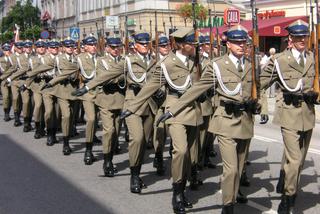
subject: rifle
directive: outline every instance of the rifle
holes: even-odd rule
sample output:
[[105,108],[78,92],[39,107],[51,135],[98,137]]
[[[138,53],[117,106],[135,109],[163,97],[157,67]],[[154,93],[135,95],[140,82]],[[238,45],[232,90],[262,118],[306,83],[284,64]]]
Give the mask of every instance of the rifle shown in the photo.
[[211,9],[208,10],[209,20],[209,24],[208,22],[209,26],[210,34],[209,33],[210,39],[210,49],[209,56],[212,61],[213,58],[213,46],[212,48],[213,44],[213,39],[214,41],[212,30],[212,22],[211,17],[212,19],[211,14]]
[[129,53],[129,35],[127,21],[128,21],[128,17],[126,14],[125,19],[125,55],[128,55]]
[[201,76],[201,71],[200,54],[199,37],[199,33],[197,29],[196,12],[196,8],[197,0],[192,0],[192,4],[193,20],[193,26],[195,37],[196,51],[195,56],[194,65],[196,68],[197,76],[197,80],[199,80]]
[[215,23],[216,35],[217,49],[217,53],[219,57],[221,54],[221,47],[219,33],[218,25],[217,20],[217,16],[215,16]]
[[313,11],[314,6],[312,6],[312,0],[310,0],[310,12],[311,20],[310,33],[310,37],[308,43],[308,48],[310,51],[314,51],[315,46],[314,41],[315,43],[315,37],[314,26]]
[[318,99],[319,97],[319,62],[319,50],[320,46],[319,42],[320,38],[320,20],[319,9],[318,0],[315,0],[316,6],[317,21],[316,28],[315,53],[315,77],[313,87],[313,91],[317,93],[318,93]]
[[155,51],[154,49],[155,55],[155,59],[157,63],[159,55],[158,47],[159,41],[158,34],[157,19],[157,12],[155,9]]
[[257,13],[258,9],[256,8],[256,4],[255,0],[250,0],[250,4],[252,9],[252,26],[253,24],[252,30],[253,34],[252,38],[253,42],[252,53],[252,87],[251,96],[253,100],[257,100],[259,96],[258,97],[257,82],[257,78],[260,73],[260,68],[258,55],[259,49],[259,39],[258,30],[257,17]]

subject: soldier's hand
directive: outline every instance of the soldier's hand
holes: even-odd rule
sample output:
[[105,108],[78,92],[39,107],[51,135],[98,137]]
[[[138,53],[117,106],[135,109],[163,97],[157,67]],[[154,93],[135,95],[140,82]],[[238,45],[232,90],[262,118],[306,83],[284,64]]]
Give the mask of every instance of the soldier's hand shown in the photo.
[[169,112],[164,113],[166,114],[161,115],[157,121],[156,126],[158,127],[160,123],[165,121],[174,116],[173,115],[172,113],[168,111]]
[[130,112],[132,111],[126,110],[122,112],[121,111],[120,119],[122,120],[131,115],[132,114],[134,113]]
[[10,86],[11,80],[10,78],[7,78],[5,82],[5,85]]
[[269,118],[267,114],[261,114],[260,117],[260,124],[266,124],[268,122]]
[[81,88],[76,90],[77,91],[74,91],[70,94],[73,96],[81,96],[88,92],[88,90],[85,86]]
[[46,88],[50,88],[53,86],[49,83],[45,83],[41,88],[41,90],[48,89]]
[[24,91],[27,89],[26,85],[24,84],[19,87],[19,91],[23,92]]

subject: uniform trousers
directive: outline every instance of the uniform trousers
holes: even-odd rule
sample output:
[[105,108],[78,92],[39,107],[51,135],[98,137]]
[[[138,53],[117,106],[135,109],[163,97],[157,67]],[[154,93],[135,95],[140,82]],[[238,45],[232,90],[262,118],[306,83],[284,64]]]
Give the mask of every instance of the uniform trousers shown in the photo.
[[10,109],[11,105],[11,101],[12,95],[11,89],[10,87],[5,85],[5,81],[3,81],[1,82],[1,86],[2,98],[3,102],[2,104],[4,109]]
[[86,121],[86,142],[88,143],[92,143],[95,134],[95,130],[96,124],[95,125],[96,119],[96,108],[94,102],[92,101],[83,100],[82,102],[84,109]]
[[158,118],[165,113],[164,110],[166,110],[162,107],[161,106],[158,110],[156,116],[155,114],[155,118],[153,126],[154,131],[153,134],[153,144],[155,152],[156,153],[162,154],[163,153],[166,137],[166,130],[165,123],[160,123],[158,127],[156,126]]
[[19,87],[20,85],[19,86],[19,81],[14,80],[14,82],[13,80],[11,84],[12,98],[12,104],[14,112],[20,113],[21,111],[22,106],[21,101],[21,96]]
[[168,127],[172,140],[173,147],[172,156],[171,172],[173,181],[173,183],[178,183],[186,181],[190,174],[191,165],[192,159],[195,160],[195,156],[198,156],[198,153],[191,152],[190,149],[196,144],[197,134],[197,126],[189,126],[181,124],[169,124]]
[[129,157],[130,167],[138,166],[142,164],[143,160],[146,143],[150,136],[151,130],[153,126],[154,116],[151,114],[143,116],[135,115],[137,114],[133,114],[125,118],[129,133]]
[[235,139],[220,135],[217,135],[219,146],[223,164],[223,171],[221,183],[222,195],[223,204],[226,205],[231,203],[235,203],[239,187],[241,173],[242,173],[246,156],[248,150],[250,139]]
[[116,142],[118,135],[120,127],[120,110],[110,110],[99,106],[100,116],[102,123],[102,129],[103,127],[102,134],[103,150],[103,154],[108,154],[112,152],[115,145],[113,144]]
[[47,130],[51,129],[55,129],[57,124],[57,120],[56,103],[56,98],[52,95],[44,93],[43,96],[43,100],[45,109],[45,113],[44,117]]
[[282,127],[281,128],[284,144],[284,150],[286,162],[285,162],[283,167],[285,172],[285,185],[284,187],[285,191],[285,195],[291,196],[296,194],[299,181],[300,173],[302,169],[309,146],[313,130],[311,129],[307,131],[301,131],[293,130]]
[[41,122],[41,121],[43,118],[43,97],[41,93],[37,92],[33,92],[34,105],[33,116],[35,122]]
[[59,106],[61,110],[61,126],[62,132],[64,137],[68,137],[70,132],[71,118],[71,110],[70,101],[65,99],[59,98],[59,97],[57,98]]

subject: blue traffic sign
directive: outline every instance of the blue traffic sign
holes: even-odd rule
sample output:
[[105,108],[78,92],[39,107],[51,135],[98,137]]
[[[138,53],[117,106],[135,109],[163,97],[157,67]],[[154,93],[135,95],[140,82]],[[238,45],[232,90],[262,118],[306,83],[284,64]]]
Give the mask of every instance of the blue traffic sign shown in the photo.
[[40,35],[41,39],[48,39],[50,35],[48,31],[47,30],[43,30]]
[[70,35],[71,39],[75,40],[79,40],[80,36],[80,28],[76,27],[72,27],[71,29],[70,27]]

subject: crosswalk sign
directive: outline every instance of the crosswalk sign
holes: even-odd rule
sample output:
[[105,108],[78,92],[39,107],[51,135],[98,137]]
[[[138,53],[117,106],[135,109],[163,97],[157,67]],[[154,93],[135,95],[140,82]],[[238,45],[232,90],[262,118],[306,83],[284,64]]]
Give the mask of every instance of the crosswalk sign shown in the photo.
[[79,40],[80,36],[80,28],[76,27],[71,27],[70,30],[70,38],[73,40]]

